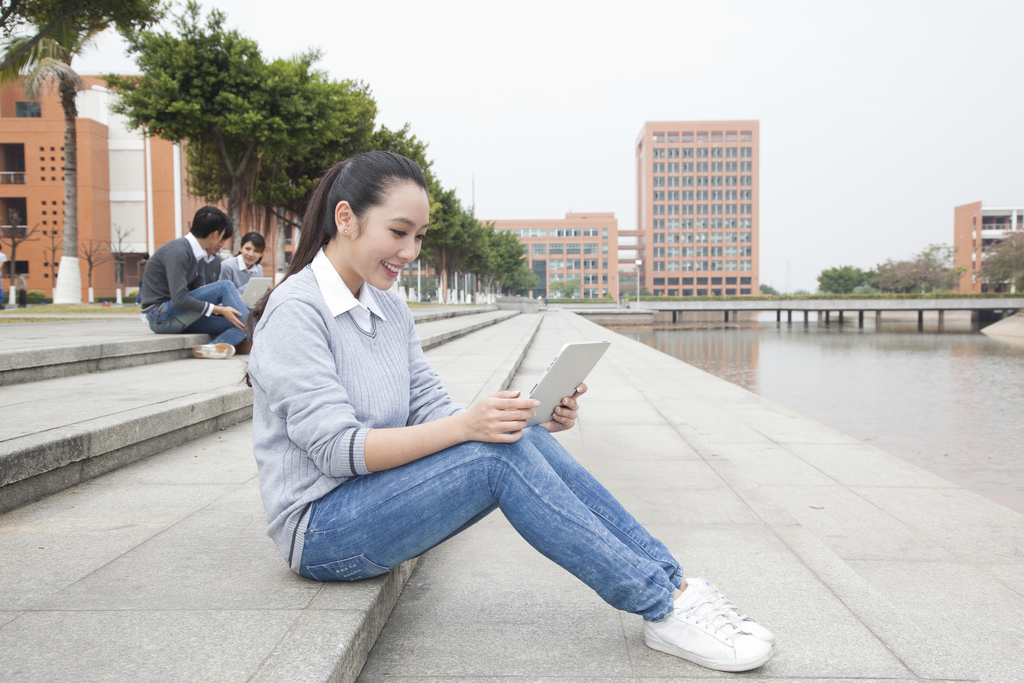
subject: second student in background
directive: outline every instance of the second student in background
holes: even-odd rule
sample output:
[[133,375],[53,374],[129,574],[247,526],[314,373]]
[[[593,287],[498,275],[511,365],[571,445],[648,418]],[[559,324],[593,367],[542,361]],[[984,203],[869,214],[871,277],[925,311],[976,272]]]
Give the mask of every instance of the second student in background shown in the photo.
[[250,279],[254,277],[263,277],[263,270],[260,264],[265,250],[265,240],[258,232],[249,232],[242,237],[239,255],[221,262],[220,280],[230,280],[235,286],[241,296]]

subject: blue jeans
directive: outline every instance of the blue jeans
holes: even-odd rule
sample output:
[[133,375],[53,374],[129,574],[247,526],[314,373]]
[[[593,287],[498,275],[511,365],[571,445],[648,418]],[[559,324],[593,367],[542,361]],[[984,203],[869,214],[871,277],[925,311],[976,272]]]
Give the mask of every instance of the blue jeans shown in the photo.
[[[236,346],[247,338],[243,330],[236,328],[227,318],[217,315],[205,316],[200,312],[189,311],[175,307],[172,301],[168,300],[146,312],[150,329],[158,334],[205,333],[214,337],[211,343],[225,343]],[[240,312],[240,319],[244,320],[249,311],[239,296],[237,290],[230,281],[222,280],[198,288],[189,292],[193,298],[209,303],[228,306]]]
[[682,569],[662,543],[654,538],[541,426],[526,429],[522,438],[514,444],[466,442],[394,469],[369,474],[347,481],[311,505],[300,566],[301,575],[320,581],[349,581],[375,577],[447,540],[499,508],[522,537],[537,550],[576,576],[614,607],[658,621],[672,611],[673,592],[681,585]]

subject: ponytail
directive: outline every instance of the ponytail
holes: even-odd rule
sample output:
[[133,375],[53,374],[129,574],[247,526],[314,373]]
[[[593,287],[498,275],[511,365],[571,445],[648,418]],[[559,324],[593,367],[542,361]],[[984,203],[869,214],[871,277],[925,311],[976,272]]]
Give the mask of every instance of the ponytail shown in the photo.
[[[427,185],[423,172],[415,162],[405,157],[389,152],[376,151],[361,154],[333,165],[322,174],[307,200],[300,226],[299,240],[284,279],[302,270],[313,261],[319,251],[336,236],[335,208],[340,201],[348,202],[358,222],[369,209],[382,205],[386,200],[388,191],[397,183],[412,182],[427,191]],[[254,340],[254,330],[262,316],[271,293],[272,288],[251,309],[246,319],[246,332],[250,340]]]

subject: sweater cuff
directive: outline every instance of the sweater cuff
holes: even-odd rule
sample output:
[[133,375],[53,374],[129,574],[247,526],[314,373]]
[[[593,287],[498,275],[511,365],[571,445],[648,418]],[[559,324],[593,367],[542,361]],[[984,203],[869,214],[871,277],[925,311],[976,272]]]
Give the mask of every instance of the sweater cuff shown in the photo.
[[364,448],[366,437],[370,429],[366,428],[354,428],[345,436],[342,442],[343,446],[342,460],[345,464],[345,469],[352,473],[350,476],[361,476],[369,473],[365,463],[364,452]]
[[204,314],[205,317],[209,317],[212,313],[213,312],[214,304],[210,303],[206,303],[206,308]]

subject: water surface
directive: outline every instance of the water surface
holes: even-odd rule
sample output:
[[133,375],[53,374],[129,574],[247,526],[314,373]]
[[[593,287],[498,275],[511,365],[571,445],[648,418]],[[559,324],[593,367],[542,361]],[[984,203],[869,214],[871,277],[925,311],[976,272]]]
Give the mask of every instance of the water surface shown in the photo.
[[855,325],[777,324],[773,321],[716,326],[700,325],[623,329],[617,331],[906,460],[1024,514],[1024,345],[1015,345],[969,330],[969,325],[958,331],[917,330],[915,325],[897,323],[859,329]]

